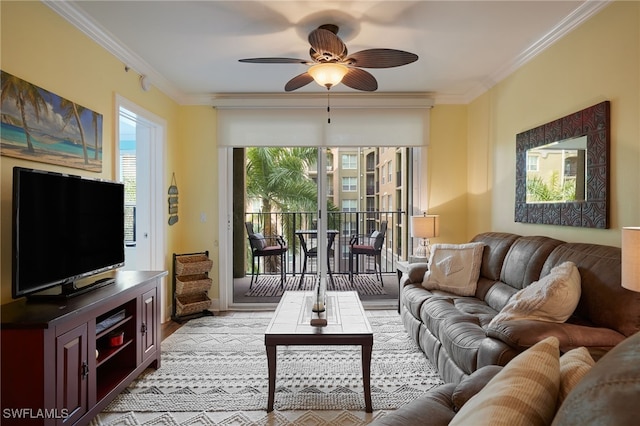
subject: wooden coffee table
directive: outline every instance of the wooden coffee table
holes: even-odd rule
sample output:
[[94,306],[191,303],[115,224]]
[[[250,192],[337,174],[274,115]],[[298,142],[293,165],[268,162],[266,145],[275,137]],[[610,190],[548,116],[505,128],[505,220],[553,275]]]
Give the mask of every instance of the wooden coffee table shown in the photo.
[[265,341],[268,363],[268,412],[273,411],[275,392],[276,368],[276,346],[281,345],[357,345],[361,346],[361,353],[365,406],[366,412],[372,412],[370,380],[370,370],[373,339],[373,333],[357,293],[353,291],[345,292],[326,292],[326,299],[327,310],[320,316],[327,319],[327,325],[323,327],[316,327],[309,325],[313,314],[315,319],[319,314],[311,312],[315,297],[314,292],[292,291],[285,291],[272,319],[265,333]]

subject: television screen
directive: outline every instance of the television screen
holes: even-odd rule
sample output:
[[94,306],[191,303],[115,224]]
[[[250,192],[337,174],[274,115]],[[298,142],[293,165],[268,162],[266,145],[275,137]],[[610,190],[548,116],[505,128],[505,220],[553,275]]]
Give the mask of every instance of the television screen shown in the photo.
[[16,298],[44,290],[57,285],[68,287],[76,280],[119,267],[124,265],[124,184],[18,167],[14,167],[13,180],[13,277],[12,296]]

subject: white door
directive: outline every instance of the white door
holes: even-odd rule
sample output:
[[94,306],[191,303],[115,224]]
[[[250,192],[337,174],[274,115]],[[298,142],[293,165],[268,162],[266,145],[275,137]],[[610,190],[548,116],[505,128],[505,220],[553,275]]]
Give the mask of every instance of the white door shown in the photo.
[[[125,270],[166,270],[165,260],[165,238],[164,231],[167,217],[164,160],[166,123],[158,117],[121,97],[117,97],[118,131],[118,159],[117,163],[119,179],[125,183],[125,213],[126,217],[125,242]],[[166,319],[165,312],[169,312],[163,301],[161,316]]]
[[124,108],[120,108],[119,151],[119,161],[120,167],[119,180],[125,183],[125,213],[126,217],[125,264],[124,270],[151,270],[150,245],[150,231],[151,221],[150,208],[150,130],[148,126],[138,121],[136,115]]

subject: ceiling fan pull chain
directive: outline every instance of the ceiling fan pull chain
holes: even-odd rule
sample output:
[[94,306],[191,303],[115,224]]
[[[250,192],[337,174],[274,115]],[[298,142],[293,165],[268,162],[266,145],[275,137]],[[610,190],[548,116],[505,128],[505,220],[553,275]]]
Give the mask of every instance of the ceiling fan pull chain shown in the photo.
[[328,87],[327,90],[327,113],[328,117],[327,122],[329,124],[331,123],[330,114],[330,91]]

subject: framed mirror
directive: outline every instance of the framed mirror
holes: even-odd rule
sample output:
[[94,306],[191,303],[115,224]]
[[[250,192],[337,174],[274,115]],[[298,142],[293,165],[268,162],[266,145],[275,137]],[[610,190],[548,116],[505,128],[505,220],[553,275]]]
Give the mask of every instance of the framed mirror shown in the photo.
[[595,228],[609,228],[609,220],[610,116],[610,101],[605,101],[596,105],[518,134],[516,138],[516,183],[515,222]]

